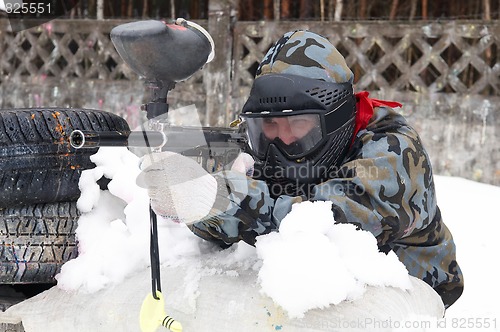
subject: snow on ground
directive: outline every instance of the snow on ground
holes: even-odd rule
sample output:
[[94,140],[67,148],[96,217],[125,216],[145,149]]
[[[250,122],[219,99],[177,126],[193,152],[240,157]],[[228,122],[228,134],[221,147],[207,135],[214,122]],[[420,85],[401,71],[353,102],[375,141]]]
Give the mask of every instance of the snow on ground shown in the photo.
[[[260,270],[259,274],[262,291],[284,307],[293,316],[301,316],[307,309],[324,306],[358,296],[363,292],[363,284],[380,285],[393,285],[404,288],[408,287],[408,280],[395,255],[383,256],[376,251],[375,239],[368,232],[357,232],[347,225],[333,225],[329,202],[298,205],[284,221],[279,233],[260,237],[257,243],[257,259],[252,247],[247,247],[221,259],[236,260]],[[81,183],[83,193],[79,203],[85,214],[81,217],[78,235],[80,242],[80,257],[66,264],[58,278],[58,286],[64,289],[79,289],[90,292],[122,280],[130,273],[147,267],[149,260],[149,230],[147,192],[136,186],[134,180],[139,171],[139,160],[125,149],[103,148],[92,159],[98,166],[83,177]],[[498,265],[489,262],[495,262],[500,246],[496,238],[498,233],[498,210],[497,205],[500,200],[500,188],[459,178],[436,176],[436,188],[438,200],[445,222],[452,232],[457,243],[458,259],[465,276],[466,286],[462,298],[447,311],[447,317],[466,318],[495,318],[500,312],[500,287],[488,281],[499,272]],[[203,243],[189,232],[176,228],[167,220],[160,223],[160,248],[162,261],[172,264],[182,264],[182,260],[208,251],[211,256],[217,252],[216,248],[203,248]],[[109,186],[109,192],[98,191],[95,182],[102,174],[113,179]],[[295,288],[301,283],[301,297],[287,296],[286,289]],[[335,280],[328,289],[323,288],[326,280]],[[89,206],[94,206],[100,198],[102,204],[93,210]],[[388,274],[384,273],[387,269],[394,271]],[[310,294],[309,301],[302,300]]]
[[464,292],[460,299],[446,311],[446,315],[449,328],[454,321],[457,328],[475,328],[479,330],[496,327],[496,331],[500,331],[500,286],[496,280],[496,276],[500,275],[500,268],[497,262],[500,251],[500,242],[498,238],[500,231],[500,187],[480,183],[460,178],[453,177],[435,176],[436,190],[439,206],[445,223],[452,233],[457,246],[457,259],[463,272],[465,283]]
[[[306,316],[306,320],[285,320],[288,326],[316,327],[320,330],[341,327],[346,312],[364,315],[360,308],[381,308],[389,311],[392,319],[410,319],[408,312],[414,311],[416,325],[426,313],[434,317],[433,323],[413,330],[435,331],[467,329],[500,331],[500,286],[493,281],[499,269],[495,262],[500,245],[496,238],[499,229],[497,204],[500,200],[500,188],[458,178],[435,176],[438,201],[446,224],[452,230],[458,249],[458,260],[465,276],[465,290],[463,295],[446,313],[445,318],[435,321],[441,310],[434,306],[432,290],[429,294],[413,279],[409,279],[405,269],[394,254],[386,256],[377,252],[374,238],[368,232],[356,231],[349,225],[334,225],[328,202],[306,202],[295,206],[292,212],[283,220],[280,232],[259,237],[255,248],[242,243],[223,251],[193,235],[186,227],[164,220],[159,222],[159,238],[163,285],[166,290],[166,306],[187,323],[199,308],[210,308],[217,293],[217,305],[228,321],[238,319],[238,313],[264,307],[268,312],[259,317],[276,330],[282,329],[284,319]],[[102,148],[92,159],[98,167],[83,173],[80,184],[83,193],[78,206],[84,213],[80,219],[77,233],[80,243],[80,256],[64,265],[58,277],[58,287],[37,296],[30,310],[29,303],[15,306],[8,310],[18,315],[25,309],[33,316],[43,302],[47,305],[44,317],[67,300],[67,313],[71,314],[71,304],[84,324],[91,324],[82,312],[82,308],[101,306],[107,295],[111,303],[94,320],[109,319],[110,313],[117,319],[135,321],[142,297],[148,292],[149,238],[148,193],[135,185],[135,178],[139,171],[139,159],[124,148]],[[399,325],[387,321],[387,315],[379,314],[380,328],[372,326],[371,330],[395,331]],[[103,174],[112,179],[108,191],[101,191],[95,183]],[[248,285],[248,289],[233,289],[221,293],[219,287],[238,287],[231,279]],[[117,294],[126,297],[130,303],[115,304]],[[273,306],[273,301],[283,310],[281,314]],[[390,296],[395,302],[389,303],[382,296]],[[418,304],[419,295],[429,302]],[[358,321],[356,327],[369,327]],[[327,306],[329,311],[315,310]],[[122,317],[124,311],[133,318]],[[198,311],[198,321],[204,316]],[[251,295],[258,293],[265,297]]]
[[290,213],[283,219],[279,233],[272,233],[258,238],[256,246],[258,255],[262,260],[259,277],[263,292],[284,308],[290,317],[302,318],[306,310],[327,307],[331,304],[337,304],[343,301],[359,298],[366,291],[366,285],[398,287],[404,289],[412,288],[406,269],[394,253],[387,255],[379,252],[374,235],[365,231],[357,231],[355,225],[335,224],[331,209],[331,202],[304,202],[295,205]]
[[[356,230],[355,225],[335,225],[331,210],[331,202],[306,202],[296,205],[283,221],[279,232],[258,237],[256,249],[243,243],[238,244],[237,250],[220,254],[216,248],[200,248],[209,246],[186,230],[184,225],[179,226],[168,220],[160,220],[160,255],[162,262],[171,265],[181,265],[198,256],[218,257],[222,265],[236,261],[259,270],[258,274],[263,293],[269,296],[286,311],[290,317],[303,317],[306,310],[326,307],[346,300],[358,298],[365,292],[366,285],[379,286],[390,286],[408,289],[412,286],[406,269],[394,253],[388,255],[378,252],[375,238],[369,232]],[[132,273],[146,268],[149,261],[149,226],[148,197],[146,191],[137,187],[134,181],[139,171],[139,159],[125,148],[101,148],[91,159],[98,167],[83,172],[80,182],[81,196],[77,205],[84,213],[80,219],[77,234],[79,241],[79,256],[63,266],[57,278],[60,289],[93,292],[121,282]],[[112,180],[109,185],[109,192],[101,191],[95,182],[104,175]],[[196,294],[199,290],[194,289],[192,293]],[[290,289],[297,289],[291,294]]]

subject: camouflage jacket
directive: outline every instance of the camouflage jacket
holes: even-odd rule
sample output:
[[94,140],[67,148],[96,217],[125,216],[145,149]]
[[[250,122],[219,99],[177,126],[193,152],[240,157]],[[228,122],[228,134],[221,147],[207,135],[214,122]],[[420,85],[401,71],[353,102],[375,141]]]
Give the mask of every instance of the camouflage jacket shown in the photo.
[[[410,127],[402,116],[390,108],[378,107],[366,128],[358,132],[346,159],[334,177],[313,187],[311,200],[327,200],[332,202],[332,209],[336,221],[342,223],[352,223],[376,236],[380,250],[386,252],[393,250],[404,264],[411,275],[423,280],[436,290],[447,308],[459,298],[463,290],[463,277],[456,260],[456,249],[451,233],[443,222],[436,201],[431,165],[417,133]],[[254,245],[256,236],[277,230],[282,219],[291,209],[291,204],[308,199],[304,197],[281,196],[276,199],[271,199],[266,182],[255,180],[233,171],[226,171],[216,175],[222,192],[208,217],[190,226],[193,232],[204,239],[228,246],[241,240]]]

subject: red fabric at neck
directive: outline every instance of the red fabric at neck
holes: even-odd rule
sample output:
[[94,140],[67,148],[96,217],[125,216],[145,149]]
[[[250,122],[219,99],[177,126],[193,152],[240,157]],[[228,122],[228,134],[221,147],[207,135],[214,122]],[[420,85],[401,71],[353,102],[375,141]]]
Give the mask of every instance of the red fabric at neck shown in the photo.
[[402,104],[398,102],[381,100],[378,99],[368,98],[369,92],[365,91],[360,91],[362,92],[355,93],[356,101],[356,113],[355,126],[354,137],[360,130],[365,129],[374,112],[374,107],[384,106],[393,108],[402,106]]

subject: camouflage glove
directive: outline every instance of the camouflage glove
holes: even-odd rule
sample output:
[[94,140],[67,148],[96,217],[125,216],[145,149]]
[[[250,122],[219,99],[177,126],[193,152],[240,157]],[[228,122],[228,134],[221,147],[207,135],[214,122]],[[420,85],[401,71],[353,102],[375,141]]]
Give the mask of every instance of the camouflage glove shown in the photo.
[[215,178],[207,172],[194,160],[176,153],[166,151],[166,152],[149,154],[143,157],[141,165],[142,171],[137,178],[136,182],[140,187],[148,189],[148,193],[150,197],[152,209],[159,215],[177,222],[188,223],[194,223],[207,215],[214,204],[217,192],[217,182]]

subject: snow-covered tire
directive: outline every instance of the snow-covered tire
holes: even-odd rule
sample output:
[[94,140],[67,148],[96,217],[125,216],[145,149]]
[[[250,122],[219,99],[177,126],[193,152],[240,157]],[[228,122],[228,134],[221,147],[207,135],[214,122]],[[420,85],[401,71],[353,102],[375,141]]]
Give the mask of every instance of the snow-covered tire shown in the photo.
[[69,136],[73,130],[116,131],[126,132],[131,131],[126,121],[117,115],[103,111],[82,109],[46,108],[33,109],[5,109],[0,111],[0,207],[6,207],[30,204],[72,201],[78,199],[80,192],[78,186],[78,181],[83,170],[95,167],[89,157],[97,152],[97,148],[75,150],[69,143]]
[[77,256],[77,243],[75,235],[75,231],[80,213],[76,206],[76,202],[58,202],[60,203],[39,204],[8,208],[0,208],[0,284],[31,283],[55,283],[54,277],[59,272],[62,265],[69,260]]

